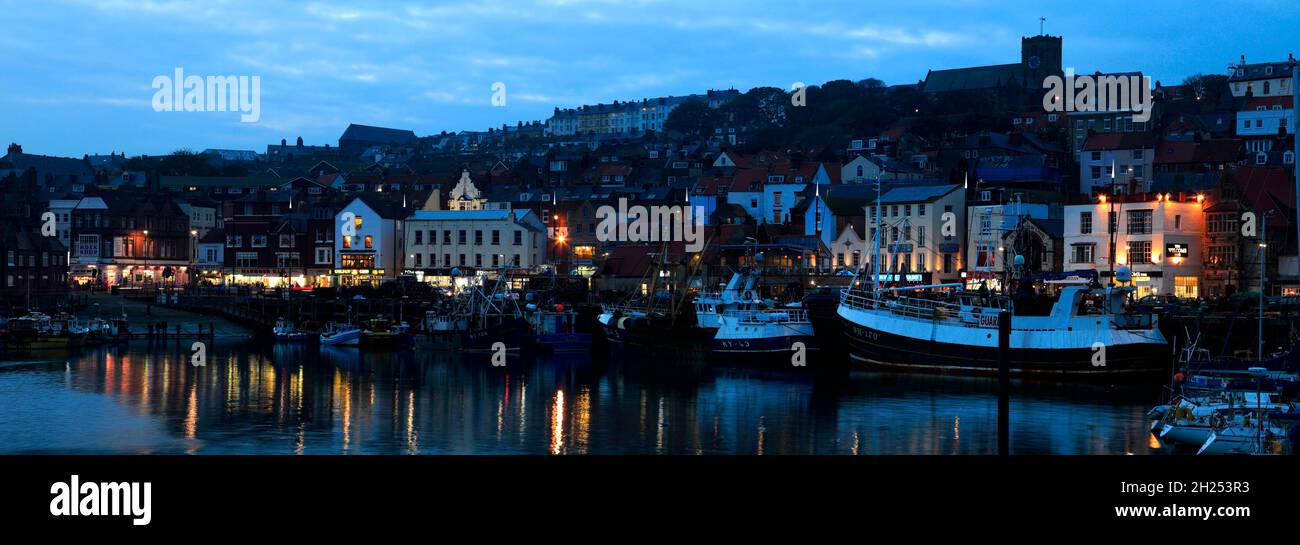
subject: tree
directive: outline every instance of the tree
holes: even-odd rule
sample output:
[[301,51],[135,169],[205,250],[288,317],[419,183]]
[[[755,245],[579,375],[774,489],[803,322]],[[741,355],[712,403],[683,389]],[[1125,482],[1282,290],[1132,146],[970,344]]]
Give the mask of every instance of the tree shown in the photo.
[[664,124],[664,131],[675,132],[688,136],[701,137],[711,133],[716,123],[715,112],[702,101],[698,100],[687,100],[672,110]]

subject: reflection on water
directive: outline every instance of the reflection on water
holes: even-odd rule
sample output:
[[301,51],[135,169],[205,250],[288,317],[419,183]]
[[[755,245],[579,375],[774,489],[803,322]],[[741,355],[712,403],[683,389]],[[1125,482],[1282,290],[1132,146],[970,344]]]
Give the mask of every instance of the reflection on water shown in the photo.
[[[492,367],[490,359],[422,348],[413,353],[361,353],[354,349],[219,343],[209,348],[206,367],[191,366],[184,345],[134,343],[128,348],[100,349],[7,362],[0,374],[0,452],[139,453],[208,453],[609,454],[632,453],[681,454],[988,454],[996,452],[997,404],[993,380],[864,372],[815,373],[810,369],[771,370],[723,367],[686,356],[638,360],[568,356],[558,359],[510,359],[505,367]],[[1149,388],[1017,383],[1011,402],[1011,446],[1015,453],[1119,454],[1152,452],[1160,448],[1147,432],[1144,411],[1160,392]]]

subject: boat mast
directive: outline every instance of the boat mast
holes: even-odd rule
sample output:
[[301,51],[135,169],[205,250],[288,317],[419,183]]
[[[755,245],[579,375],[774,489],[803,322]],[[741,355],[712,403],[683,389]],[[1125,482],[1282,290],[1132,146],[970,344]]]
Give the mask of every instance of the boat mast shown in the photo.
[[1109,283],[1113,286],[1115,283],[1115,270],[1116,232],[1119,221],[1115,214],[1114,204],[1117,197],[1115,193],[1116,187],[1116,161],[1113,156],[1112,161],[1111,192],[1110,199],[1110,209],[1107,220],[1110,238],[1109,249],[1109,259],[1108,257],[1110,277]]
[[[1293,158],[1300,153],[1300,131],[1294,130],[1300,127],[1300,121],[1296,121],[1294,112],[1300,111],[1300,87],[1300,65],[1292,54],[1289,59],[1290,63],[1292,80],[1291,84],[1293,114],[1290,118],[1292,122],[1293,149]],[[1296,210],[1300,210],[1300,161],[1293,159],[1293,176],[1296,189]],[[1300,241],[1300,221],[1297,221],[1297,240]]]
[[879,293],[879,275],[880,253],[880,239],[883,235],[880,222],[881,214],[881,183],[878,173],[875,179],[875,188],[877,193],[875,201],[875,211],[874,215],[875,225],[875,233],[873,237],[874,249],[874,255],[872,263],[873,293]]

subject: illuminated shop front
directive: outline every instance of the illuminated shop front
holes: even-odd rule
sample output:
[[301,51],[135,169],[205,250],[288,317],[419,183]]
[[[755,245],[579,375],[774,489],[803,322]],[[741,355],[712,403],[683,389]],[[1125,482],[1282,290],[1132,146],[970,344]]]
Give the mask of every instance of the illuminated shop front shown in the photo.
[[153,287],[164,285],[183,285],[189,283],[189,268],[185,265],[110,265],[88,264],[74,267],[69,277],[72,284],[79,286],[117,287],[122,286]]
[[289,271],[285,270],[241,268],[226,275],[224,279],[227,285],[238,286],[251,286],[255,285],[268,288],[291,287],[301,288],[308,286],[307,277],[300,271]]
[[338,280],[338,286],[376,285],[382,281],[387,271],[381,268],[375,268],[375,253],[364,251],[350,251],[344,250],[339,256],[339,267],[333,270],[333,274]]

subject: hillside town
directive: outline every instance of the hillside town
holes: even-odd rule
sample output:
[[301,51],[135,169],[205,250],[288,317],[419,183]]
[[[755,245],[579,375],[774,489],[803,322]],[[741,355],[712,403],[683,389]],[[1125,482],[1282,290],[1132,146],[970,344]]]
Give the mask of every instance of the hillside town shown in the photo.
[[[85,290],[210,286],[308,289],[410,283],[452,287],[459,278],[500,269],[587,279],[592,290],[640,291],[663,246],[671,266],[716,272],[747,262],[747,248],[762,248],[764,280],[776,294],[874,269],[899,285],[953,284],[997,289],[1012,266],[1034,274],[1092,269],[1107,283],[1118,265],[1129,267],[1137,296],[1170,294],[1183,299],[1219,298],[1256,290],[1279,296],[1300,295],[1297,265],[1294,56],[1234,60],[1228,74],[1191,75],[1179,83],[1152,81],[1150,119],[1140,122],[1129,108],[1056,112],[1044,107],[1044,78],[1075,72],[1063,65],[1061,36],[1024,37],[1021,58],[1009,64],[928,70],[914,84],[840,80],[805,88],[701,89],[698,93],[556,108],[552,117],[475,131],[421,135],[412,130],[351,124],[332,142],[307,142],[293,134],[257,150],[207,149],[155,157],[117,152],[60,158],[25,149],[18,134],[0,161],[4,214],[0,229],[0,289],[14,315],[32,301]],[[706,214],[705,248],[696,255],[681,250],[681,243],[651,244],[600,236],[597,210],[621,205],[692,206]],[[1118,66],[1092,75],[1142,75],[1137,66]]]

